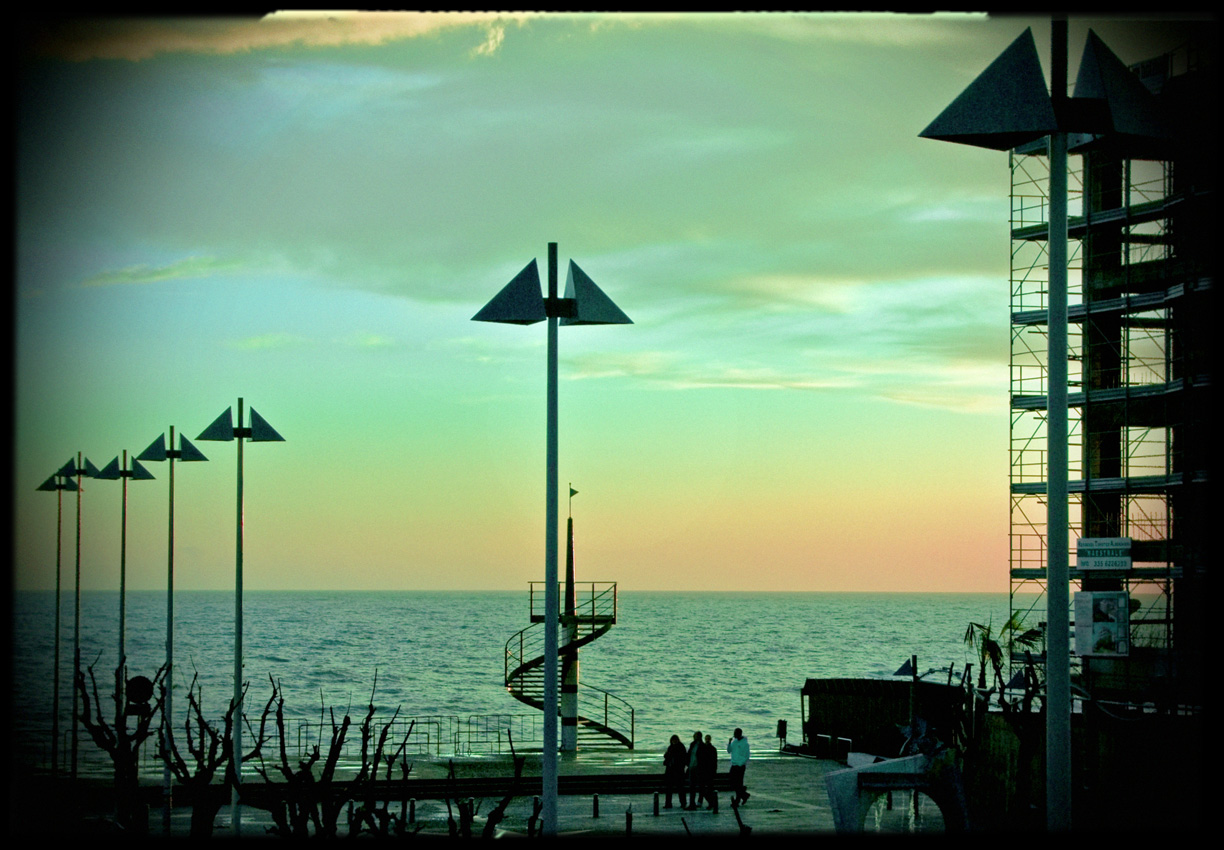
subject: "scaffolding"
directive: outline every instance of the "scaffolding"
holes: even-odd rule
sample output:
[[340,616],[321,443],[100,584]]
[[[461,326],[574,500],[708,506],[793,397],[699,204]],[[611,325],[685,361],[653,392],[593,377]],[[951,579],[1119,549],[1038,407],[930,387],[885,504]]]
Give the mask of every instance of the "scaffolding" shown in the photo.
[[[1068,165],[1068,463],[1072,590],[1127,592],[1130,606],[1129,654],[1120,658],[1072,657],[1073,675],[1083,693],[1126,701],[1202,705],[1199,691],[1206,536],[1206,397],[1210,382],[1208,320],[1214,271],[1214,176],[1199,160],[1207,145],[1178,143],[1157,147],[1082,134],[1070,138]],[[1010,611],[1021,629],[1045,628],[1046,550],[1046,460],[1048,293],[1047,227],[1049,174],[1046,139],[1011,150],[1010,558]],[[1207,57],[1187,47],[1132,68],[1150,90],[1172,105],[1189,88],[1171,81],[1204,71]],[[1082,570],[1076,560],[1075,538],[1130,538],[1132,567],[1117,571]],[[1020,646],[1014,646],[1012,665],[1025,660]]]

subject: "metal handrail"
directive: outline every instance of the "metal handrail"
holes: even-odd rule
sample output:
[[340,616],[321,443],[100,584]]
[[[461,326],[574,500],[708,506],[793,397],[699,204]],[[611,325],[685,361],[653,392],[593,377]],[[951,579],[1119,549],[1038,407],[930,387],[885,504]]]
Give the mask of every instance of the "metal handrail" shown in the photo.
[[631,750],[635,739],[635,710],[629,702],[603,689],[588,685],[580,685],[578,712],[580,716],[600,723],[609,730],[628,727]]
[[[593,619],[597,617],[615,619],[617,614],[617,582],[583,582],[576,585],[575,617],[580,620],[586,618]],[[544,601],[547,587],[545,582],[529,582],[529,612],[531,617],[545,616]],[[559,613],[564,613],[564,586],[558,584]],[[538,596],[541,601],[538,613],[536,600]],[[577,586],[584,588],[582,593],[577,592]]]
[[[581,591],[575,593],[574,614],[565,616],[575,627],[575,642],[593,638],[609,628],[617,619],[617,584],[613,582],[588,582],[581,585]],[[504,681],[513,694],[531,704],[538,704],[525,695],[526,670],[542,666],[544,653],[545,624],[537,620],[511,637],[506,643],[504,658]],[[633,747],[635,728],[634,708],[627,701],[606,691],[579,682],[579,716],[608,730],[628,729],[629,748]],[[536,597],[545,598],[540,586],[546,588],[544,582],[531,582],[529,586],[531,618],[537,618]]]

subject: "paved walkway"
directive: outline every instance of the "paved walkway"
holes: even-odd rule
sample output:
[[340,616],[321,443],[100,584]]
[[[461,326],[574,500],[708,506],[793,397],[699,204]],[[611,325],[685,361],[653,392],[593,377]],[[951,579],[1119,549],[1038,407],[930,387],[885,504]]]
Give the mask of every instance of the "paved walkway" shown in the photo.
[[[662,794],[656,816],[653,795],[608,795],[599,797],[598,816],[591,796],[560,796],[558,803],[559,837],[647,835],[652,836],[717,835],[738,836],[747,828],[752,836],[830,834],[834,831],[833,817],[824,781],[825,772],[846,767],[838,762],[767,751],[754,753],[745,777],[750,799],[739,811],[739,820],[723,793],[719,812],[682,810],[676,800],[672,809],[665,809]],[[561,774],[618,773],[662,773],[662,754],[626,752],[581,753],[560,758]],[[888,832],[942,830],[943,823],[933,806],[915,821],[908,806],[899,798],[891,811],[881,803],[869,818],[868,829]],[[510,756],[455,758],[457,776],[513,775]],[[414,814],[423,834],[447,835],[447,804],[441,801],[417,801]],[[501,825],[501,836],[526,835],[533,799],[525,797],[513,800]],[[242,835],[261,836],[272,821],[258,809],[244,809]],[[415,762],[414,777],[446,776],[448,760]],[[483,827],[485,815],[500,801],[481,800],[473,830],[477,835]],[[221,810],[214,834],[218,837],[231,837],[229,809]],[[173,833],[187,834],[190,812],[175,812]],[[539,775],[540,756],[529,755],[525,774]],[[151,833],[158,834],[161,822],[160,811],[150,816]],[[726,759],[721,759],[719,771],[726,771]]]

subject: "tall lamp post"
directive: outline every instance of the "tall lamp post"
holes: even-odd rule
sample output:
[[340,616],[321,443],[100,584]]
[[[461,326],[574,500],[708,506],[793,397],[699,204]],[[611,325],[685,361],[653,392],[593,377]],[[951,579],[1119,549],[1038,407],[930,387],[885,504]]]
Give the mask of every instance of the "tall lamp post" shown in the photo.
[[57,520],[54,634],[53,687],[53,702],[51,744],[51,761],[53,777],[58,777],[59,718],[60,714],[59,699],[60,673],[59,668],[60,648],[61,574],[62,529],[62,494],[64,490],[74,491],[78,489],[77,484],[63,472],[71,465],[71,461],[37,487],[39,491],[57,491]]
[[73,713],[70,772],[73,779],[77,777],[78,753],[78,736],[80,696],[76,687],[76,677],[80,672],[80,601],[82,498],[81,477],[94,477],[99,470],[79,452],[75,462],[71,460],[61,470],[60,475],[76,478],[77,507],[74,612]]
[[[174,461],[197,462],[208,460],[186,437],[179,436],[180,449],[174,449],[175,428],[169,427],[169,448],[166,443],[166,433],[161,433],[137,458],[133,465],[138,467],[138,461],[159,462],[169,461],[168,474],[168,529],[167,562],[166,670],[165,681],[166,695],[163,707],[164,727],[164,748],[169,753],[173,734],[174,569],[174,534],[175,530],[174,493],[175,478]],[[168,759],[163,767],[163,829],[168,835],[172,803],[172,776]]]
[[1067,18],[1057,13],[1051,23],[1051,82],[1048,94],[1032,34],[1029,28],[969,85],[919,136],[1003,151],[1047,137],[1050,173],[1047,245],[1049,266],[1047,432],[1047,619],[1046,700],[1047,829],[1066,832],[1072,825],[1069,575],[1067,333],[1067,158],[1069,133],[1106,135],[1116,139],[1162,139],[1168,134],[1151,93],[1090,30],[1072,98],[1067,98]]
[[557,535],[558,523],[557,324],[632,324],[630,320],[574,262],[570,260],[564,299],[557,296],[557,243],[551,241],[548,245],[548,296],[542,298],[537,264],[534,259],[472,318],[477,321],[528,325],[547,319],[546,515],[545,590],[545,636],[542,779],[543,783],[542,834],[554,837],[557,828],[558,686],[558,636],[559,614]]
[[233,425],[232,408],[228,408],[196,438],[203,441],[237,441],[236,559],[235,582],[235,632],[233,705],[238,709],[233,735],[233,751],[235,782],[231,797],[231,817],[235,837],[241,833],[241,813],[239,803],[239,786],[241,782],[242,740],[242,716],[240,707],[242,695],[243,619],[243,524],[244,503],[243,442],[284,441],[283,437],[272,428],[252,407],[250,411],[250,427],[243,427],[243,399],[239,397],[237,426]]
[[126,449],[122,453],[122,465],[118,456],[100,470],[94,477],[101,480],[122,480],[121,538],[120,545],[120,592],[118,658],[120,664],[125,664],[126,655],[125,646],[126,616],[126,542],[127,496],[128,480],[153,480],[154,476],[134,458],[128,469],[128,453]]

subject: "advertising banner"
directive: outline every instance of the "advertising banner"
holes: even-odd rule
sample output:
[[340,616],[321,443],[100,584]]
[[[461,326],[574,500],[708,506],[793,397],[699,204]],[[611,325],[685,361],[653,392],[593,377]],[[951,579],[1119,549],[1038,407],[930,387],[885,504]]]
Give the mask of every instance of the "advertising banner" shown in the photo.
[[1081,570],[1128,570],[1132,567],[1131,548],[1131,537],[1111,537],[1109,538],[1078,538],[1077,543],[1077,568]]
[[1129,594],[1124,591],[1096,591],[1092,592],[1075,592],[1074,597],[1075,648],[1076,655],[1087,656],[1121,657],[1129,655]]

